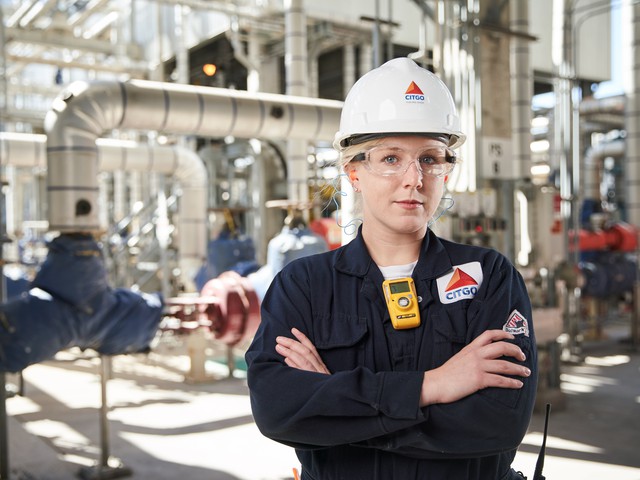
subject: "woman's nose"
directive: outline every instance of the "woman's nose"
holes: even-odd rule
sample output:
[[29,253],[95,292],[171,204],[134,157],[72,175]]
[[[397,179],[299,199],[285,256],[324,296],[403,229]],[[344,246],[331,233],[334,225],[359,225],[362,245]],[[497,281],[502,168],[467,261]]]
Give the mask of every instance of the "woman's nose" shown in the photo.
[[424,174],[417,160],[413,160],[409,165],[403,176],[404,181],[406,186],[410,187],[419,188],[422,186],[422,182]]

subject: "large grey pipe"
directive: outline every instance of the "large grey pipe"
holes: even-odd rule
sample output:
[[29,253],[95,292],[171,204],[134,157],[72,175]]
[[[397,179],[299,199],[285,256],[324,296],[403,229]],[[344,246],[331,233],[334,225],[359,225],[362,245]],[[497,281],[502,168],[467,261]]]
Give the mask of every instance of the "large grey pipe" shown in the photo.
[[[624,56],[627,63],[626,67],[629,72],[625,89],[627,97],[627,108],[625,112],[625,119],[627,138],[626,146],[625,191],[627,195],[627,206],[629,223],[640,228],[640,95],[638,91],[640,87],[640,47],[638,43],[640,39],[640,6],[637,2],[625,1],[622,5],[622,12],[621,17],[629,22],[623,25],[623,30],[627,29],[626,42],[623,46]],[[634,287],[634,310],[631,325],[631,344],[637,348],[640,344],[640,271],[636,269],[636,279]]]
[[263,93],[253,93],[209,87],[200,87],[136,80],[124,82],[73,82],[55,100],[45,119],[47,141],[49,229],[63,232],[89,232],[99,229],[97,202],[98,194],[98,155],[96,141],[105,132],[115,129],[130,129],[160,131],[168,133],[209,137],[224,137],[230,135],[241,138],[331,140],[338,127],[342,102]]
[[588,149],[584,158],[583,169],[583,175],[581,176],[583,196],[584,200],[601,200],[600,187],[601,180],[602,164],[605,158],[610,157],[619,158],[625,155],[625,140],[617,140],[616,141],[598,144]]
[[[290,95],[307,96],[309,92],[307,78],[308,78],[307,35],[306,16],[304,12],[302,0],[286,0],[285,5],[285,47],[286,93]],[[309,200],[308,185],[308,163],[307,159],[308,151],[306,139],[290,139],[287,143],[288,196],[291,201],[304,202]]]
[[[518,162],[518,167],[516,171],[520,172],[520,178],[529,179],[531,175],[531,151],[530,147],[531,139],[531,99],[533,95],[533,73],[530,61],[530,55],[529,40],[520,36],[512,36],[510,44],[511,74],[511,91],[512,135],[514,160]],[[511,2],[510,19],[510,27],[512,31],[529,34],[529,15],[528,2]]]
[[[179,146],[170,147],[141,145],[116,140],[96,139],[97,162],[99,171],[129,171],[152,172],[170,175],[178,181],[182,190],[182,195],[179,205],[179,217],[177,225],[179,233],[178,240],[179,261],[184,277],[191,282],[202,262],[206,259],[207,245],[207,195],[208,181],[207,172],[203,162],[195,152]],[[0,166],[11,165],[17,167],[46,167],[46,135],[23,134],[0,132]]]
[[629,22],[626,26],[628,33],[625,46],[623,45],[629,71],[627,84],[625,86],[627,101],[625,119],[627,139],[625,178],[626,179],[625,190],[627,197],[627,207],[629,218],[629,222],[635,226],[640,226],[640,95],[638,91],[640,87],[640,48],[637,43],[640,39],[640,4],[633,2],[623,2],[623,9],[621,17]]

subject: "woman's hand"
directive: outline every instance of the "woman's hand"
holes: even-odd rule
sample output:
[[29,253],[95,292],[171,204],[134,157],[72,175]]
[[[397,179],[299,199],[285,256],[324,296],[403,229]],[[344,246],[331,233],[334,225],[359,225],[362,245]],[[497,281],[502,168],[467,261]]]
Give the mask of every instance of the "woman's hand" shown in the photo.
[[425,372],[420,401],[420,406],[424,406],[437,403],[451,403],[487,387],[518,389],[523,386],[523,382],[510,376],[528,377],[531,373],[527,367],[499,358],[504,356],[513,358],[523,362],[526,358],[521,349],[516,345],[502,340],[515,338],[512,334],[499,330],[489,330],[484,332],[439,368]]
[[291,331],[297,340],[286,337],[280,336],[276,338],[276,351],[283,356],[287,365],[291,367],[306,371],[330,374],[330,372],[325,365],[312,342],[301,332],[294,327]]

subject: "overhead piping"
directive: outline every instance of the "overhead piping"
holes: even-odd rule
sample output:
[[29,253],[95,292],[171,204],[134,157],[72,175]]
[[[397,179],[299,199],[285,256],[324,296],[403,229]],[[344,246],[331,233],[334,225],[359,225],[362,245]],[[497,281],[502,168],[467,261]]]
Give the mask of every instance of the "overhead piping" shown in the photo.
[[422,11],[422,20],[419,29],[419,45],[418,50],[409,54],[410,58],[418,62],[422,62],[429,63],[429,57],[427,37],[427,20],[430,19],[436,23],[438,23],[434,9],[422,1],[413,0]]
[[624,95],[618,95],[614,96],[601,98],[586,98],[581,101],[579,107],[579,111],[582,116],[585,116],[604,113],[617,114],[623,115],[625,110],[626,98]]
[[99,165],[96,141],[103,133],[113,129],[130,129],[160,131],[168,133],[208,137],[224,137],[230,135],[240,138],[331,140],[338,126],[342,102],[280,95],[136,80],[124,82],[73,82],[54,101],[45,118],[47,141],[49,229],[62,232],[85,232],[99,229],[97,202],[98,196],[97,174]]
[[[227,37],[233,48],[234,57],[246,68],[248,73],[247,88],[248,91],[256,91],[258,88],[250,88],[259,85],[258,75],[259,69],[259,62],[245,53],[243,45],[240,39],[240,31],[239,20],[237,16],[232,16],[230,24],[230,29],[227,33]],[[249,47],[251,51],[251,43],[256,41],[251,37]],[[253,85],[249,85],[251,82]]]
[[32,0],[30,1],[22,1],[19,6],[14,12],[11,17],[7,20],[6,25],[7,29],[13,27],[19,24],[22,19],[34,6],[39,0]]
[[99,11],[106,7],[110,0],[91,0],[83,9],[78,11],[69,17],[66,24],[70,27],[74,27],[87,20],[90,16],[95,14]]
[[[6,55],[5,61],[9,61],[18,64],[23,64],[22,67],[32,63],[57,66],[64,68],[78,68],[82,69],[120,74],[142,75],[148,71],[148,65],[144,62],[140,62],[132,61],[126,65],[115,63],[90,63],[82,61],[53,59],[45,57],[46,52],[44,51],[35,55],[25,56],[14,55],[10,54]],[[18,74],[17,67],[13,67],[8,73],[12,76]]]
[[43,14],[48,12],[52,8],[56,5],[56,0],[45,0],[37,3],[33,3],[31,7],[22,17],[18,22],[21,28],[25,28],[29,26]]

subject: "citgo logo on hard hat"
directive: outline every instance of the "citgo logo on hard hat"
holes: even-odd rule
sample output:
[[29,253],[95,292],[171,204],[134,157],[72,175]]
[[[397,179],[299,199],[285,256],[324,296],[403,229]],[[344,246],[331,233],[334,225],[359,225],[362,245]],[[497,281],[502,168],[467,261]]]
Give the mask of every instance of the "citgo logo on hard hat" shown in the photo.
[[415,82],[412,81],[405,93],[405,100],[409,101],[418,102],[423,102],[425,99],[424,94]]

